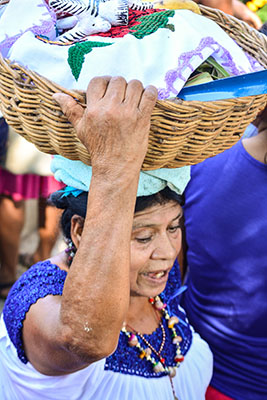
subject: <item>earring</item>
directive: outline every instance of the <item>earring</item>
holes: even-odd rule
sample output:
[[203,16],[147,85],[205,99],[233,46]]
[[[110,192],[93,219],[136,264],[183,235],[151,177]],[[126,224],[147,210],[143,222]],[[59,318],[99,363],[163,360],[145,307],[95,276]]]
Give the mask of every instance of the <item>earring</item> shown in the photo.
[[71,239],[68,239],[67,244],[67,248],[65,250],[66,255],[67,253],[67,258],[68,266],[70,266],[72,262],[75,255],[77,249],[76,248]]

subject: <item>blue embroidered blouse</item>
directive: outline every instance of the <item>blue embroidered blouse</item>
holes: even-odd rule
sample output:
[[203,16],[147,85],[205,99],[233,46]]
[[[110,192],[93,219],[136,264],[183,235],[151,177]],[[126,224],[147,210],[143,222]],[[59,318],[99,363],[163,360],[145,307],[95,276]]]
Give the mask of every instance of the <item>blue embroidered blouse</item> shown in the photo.
[[[26,364],[28,361],[23,348],[22,335],[23,322],[28,311],[31,305],[35,303],[40,298],[50,295],[62,295],[63,288],[67,272],[60,269],[57,265],[53,264],[49,261],[44,261],[33,266],[26,272],[19,279],[12,288],[6,301],[3,311],[4,320],[10,339],[16,348],[19,359]],[[139,354],[138,350],[128,345],[128,339],[126,335],[121,332],[117,349],[114,354],[107,358],[105,364],[105,370],[110,370],[116,372],[147,377],[160,377],[166,373],[155,373],[150,362],[146,360],[140,360]],[[176,261],[170,273],[165,290],[161,295],[161,299],[166,303],[169,314],[178,316],[179,322],[175,327],[178,335],[183,338],[180,344],[181,352],[184,356],[189,349],[192,341],[192,333],[187,319],[184,312],[179,306],[179,298],[178,294],[181,286],[180,273],[178,265]],[[162,322],[166,333],[166,341],[161,356],[164,357],[168,366],[175,366],[174,357],[176,353],[176,345],[172,343],[172,333],[167,325],[167,321],[163,318]],[[152,334],[144,336],[152,346],[158,349],[162,341],[162,331],[159,326]],[[145,347],[145,343],[140,343]]]

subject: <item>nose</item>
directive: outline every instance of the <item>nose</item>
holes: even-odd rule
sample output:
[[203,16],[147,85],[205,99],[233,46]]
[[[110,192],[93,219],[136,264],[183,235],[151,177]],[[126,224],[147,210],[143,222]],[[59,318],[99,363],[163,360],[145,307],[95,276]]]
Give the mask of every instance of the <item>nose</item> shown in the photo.
[[180,250],[181,246],[181,235],[178,235],[177,239],[170,238],[167,232],[164,234],[159,236],[156,241],[155,243],[155,247],[152,253],[152,259],[159,260],[174,260]]

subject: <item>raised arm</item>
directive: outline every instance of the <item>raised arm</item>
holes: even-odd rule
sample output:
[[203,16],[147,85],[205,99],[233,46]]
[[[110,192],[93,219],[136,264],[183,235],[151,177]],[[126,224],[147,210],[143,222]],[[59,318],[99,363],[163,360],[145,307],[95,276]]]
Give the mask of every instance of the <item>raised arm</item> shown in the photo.
[[123,320],[129,305],[130,240],[139,173],[147,148],[151,113],[157,99],[157,90],[153,87],[144,88],[139,81],[132,81],[127,84],[123,78],[94,78],[89,84],[87,92],[87,106],[85,110],[69,96],[61,94],[54,95],[63,111],[75,128],[78,136],[90,153],[93,174],[88,199],[87,213],[80,244],[66,279],[62,297],[48,297],[40,300],[32,306],[24,323],[23,334],[27,357],[40,372],[51,375],[75,371],[91,363],[107,356],[115,350]]

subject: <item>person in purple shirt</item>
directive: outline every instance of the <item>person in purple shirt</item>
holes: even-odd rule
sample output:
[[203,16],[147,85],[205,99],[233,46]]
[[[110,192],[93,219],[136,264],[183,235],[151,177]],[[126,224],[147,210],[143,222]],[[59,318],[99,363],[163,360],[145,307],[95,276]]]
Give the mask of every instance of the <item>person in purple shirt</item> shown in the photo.
[[206,400],[267,400],[267,213],[267,106],[254,123],[258,128],[258,135],[241,140],[229,150],[192,167],[192,176],[185,193],[186,199],[184,208],[187,249],[187,258],[188,272],[186,282],[188,288],[184,295],[183,304],[190,322],[199,334],[209,343],[214,355],[214,374],[206,396]]

